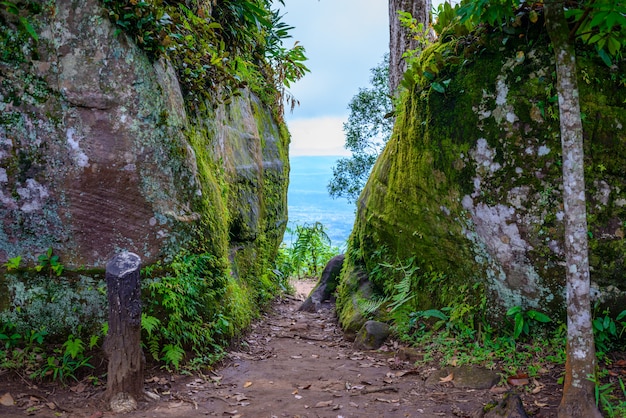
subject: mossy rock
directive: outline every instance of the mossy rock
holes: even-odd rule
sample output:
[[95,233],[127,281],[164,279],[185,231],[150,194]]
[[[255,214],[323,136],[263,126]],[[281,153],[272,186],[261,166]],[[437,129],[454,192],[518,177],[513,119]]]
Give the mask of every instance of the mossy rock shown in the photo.
[[[412,258],[419,264],[412,310],[438,309],[461,304],[481,309],[488,318],[501,321],[507,308],[515,306],[542,311],[557,320],[565,317],[564,283],[565,285],[560,137],[553,59],[545,33],[534,27],[522,36],[510,36],[504,33],[481,33],[471,46],[454,40],[431,47],[434,52],[423,55],[422,67],[437,66],[436,81],[446,89],[433,89],[429,79],[417,79],[410,91],[405,92],[398,107],[394,132],[378,160],[361,195],[346,261],[353,269],[344,269],[338,311],[347,317],[357,316],[351,296],[358,289],[350,272],[360,268],[369,276],[376,296],[389,296],[402,275],[384,275],[376,273],[382,263],[403,263]],[[622,167],[626,166],[626,86],[622,76],[626,66],[620,61],[618,70],[607,68],[594,52],[579,51],[579,84],[584,127],[591,275],[596,298],[609,301],[624,295],[626,196],[626,178]]]

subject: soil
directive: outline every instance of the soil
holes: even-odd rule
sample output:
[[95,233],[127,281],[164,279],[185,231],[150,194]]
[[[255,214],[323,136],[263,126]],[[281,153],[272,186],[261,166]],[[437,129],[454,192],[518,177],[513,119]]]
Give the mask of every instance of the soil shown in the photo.
[[[557,373],[541,377],[541,382],[513,388],[504,383],[489,389],[456,388],[454,379],[444,377],[427,386],[426,379],[441,370],[436,364],[414,367],[412,362],[401,360],[398,354],[403,348],[396,342],[390,341],[379,350],[369,352],[357,351],[344,336],[337,323],[333,304],[328,302],[316,313],[301,312],[297,309],[313,286],[314,282],[297,282],[296,296],[283,297],[252,328],[237,349],[231,350],[221,365],[209,373],[190,376],[168,374],[158,369],[146,371],[146,390],[158,396],[158,400],[140,400],[137,411],[123,415],[128,418],[145,417],[163,418],[196,417],[414,417],[472,417],[488,403],[500,401],[508,390],[517,390],[529,415],[535,417],[555,417],[561,393],[556,381]],[[0,377],[0,417],[81,417],[98,418],[115,416],[101,399],[105,389],[84,381],[66,388],[56,384],[34,386],[30,381],[6,375]]]

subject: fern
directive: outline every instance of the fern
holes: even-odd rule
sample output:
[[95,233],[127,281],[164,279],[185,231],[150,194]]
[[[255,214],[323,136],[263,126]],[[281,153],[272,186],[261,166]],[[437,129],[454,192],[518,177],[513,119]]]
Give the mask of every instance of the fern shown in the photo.
[[358,299],[358,309],[366,315],[370,315],[375,313],[383,305],[389,301],[389,297],[377,297],[379,298],[367,299]]
[[185,351],[181,346],[177,345],[170,344],[166,344],[163,348],[162,352],[164,353],[162,360],[166,362],[166,365],[173,365],[176,370],[180,367],[180,364],[185,355]]
[[408,302],[416,296],[411,292],[413,275],[412,273],[416,270],[411,270],[411,274],[406,274],[399,283],[395,284],[394,289],[394,293],[392,297],[392,301],[390,305],[390,312],[394,312],[402,307]]
[[159,359],[160,347],[159,340],[155,338],[150,338],[147,343],[147,347],[149,352],[153,359],[158,361]]
[[152,332],[160,325],[160,321],[158,318],[142,313],[141,320],[141,328],[145,330],[147,333],[150,338],[152,336]]
[[76,338],[71,334],[63,345],[65,349],[65,354],[70,356],[73,359],[75,359],[84,352],[84,344],[82,340],[78,338]]

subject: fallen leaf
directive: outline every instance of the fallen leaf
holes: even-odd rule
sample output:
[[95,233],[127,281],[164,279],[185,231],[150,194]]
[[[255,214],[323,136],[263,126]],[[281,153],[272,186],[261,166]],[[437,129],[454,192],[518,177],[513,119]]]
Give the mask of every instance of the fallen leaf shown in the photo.
[[533,377],[532,382],[535,387],[531,390],[532,394],[536,394],[540,392],[545,386],[539,382],[534,378]]
[[357,403],[353,402],[349,402],[349,405],[355,408],[359,408],[359,405]]
[[0,404],[4,406],[13,406],[14,404],[14,400],[10,393],[6,392],[8,393],[6,393],[0,397]]
[[304,357],[299,355],[298,355],[294,355],[290,357],[293,359],[301,359]]
[[300,389],[306,390],[311,388],[311,384],[307,384],[307,385],[300,387],[297,388]]
[[86,389],[86,385],[83,383],[78,383],[77,385],[70,387],[70,390],[76,393],[81,393]]
[[327,401],[321,401],[317,403],[314,407],[316,408],[327,407],[333,405],[333,401],[331,400]]
[[549,405],[546,403],[541,403],[535,400],[534,403],[537,406],[543,408],[543,407],[547,407]]
[[296,395],[294,396],[296,400],[297,398],[298,400],[304,398],[300,395]]
[[528,378],[510,377],[507,380],[508,383],[513,386],[521,386],[528,385],[530,382]]
[[508,389],[504,387],[500,387],[494,386],[489,391],[489,392],[497,394],[499,394],[507,392],[510,389]]
[[376,398],[376,401],[387,403],[398,403],[401,401],[398,399],[390,399],[380,398]]
[[239,394],[235,396],[235,400],[238,402],[245,401],[243,400],[248,400],[248,398],[244,395],[243,394]]
[[250,381],[246,381],[243,386],[245,388],[246,388],[250,387],[253,383]]
[[451,373],[447,376],[439,379],[441,383],[450,382],[454,379],[454,375],[455,374]]
[[49,409],[54,410],[58,407],[57,406],[54,402],[50,402],[46,403],[46,405]]
[[292,394],[293,395],[299,394],[298,393],[298,389],[297,389],[293,391]]

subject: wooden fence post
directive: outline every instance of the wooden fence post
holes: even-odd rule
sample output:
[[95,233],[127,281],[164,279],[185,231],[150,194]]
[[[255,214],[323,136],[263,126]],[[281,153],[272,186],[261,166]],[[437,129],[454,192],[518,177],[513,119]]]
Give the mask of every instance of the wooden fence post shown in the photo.
[[109,309],[108,330],[104,345],[104,350],[108,360],[107,389],[105,396],[114,412],[129,412],[137,407],[136,401],[144,395],[143,376],[144,359],[141,347],[141,308],[140,259],[138,255],[128,252],[124,252],[113,257],[106,265],[106,275],[108,302]]

